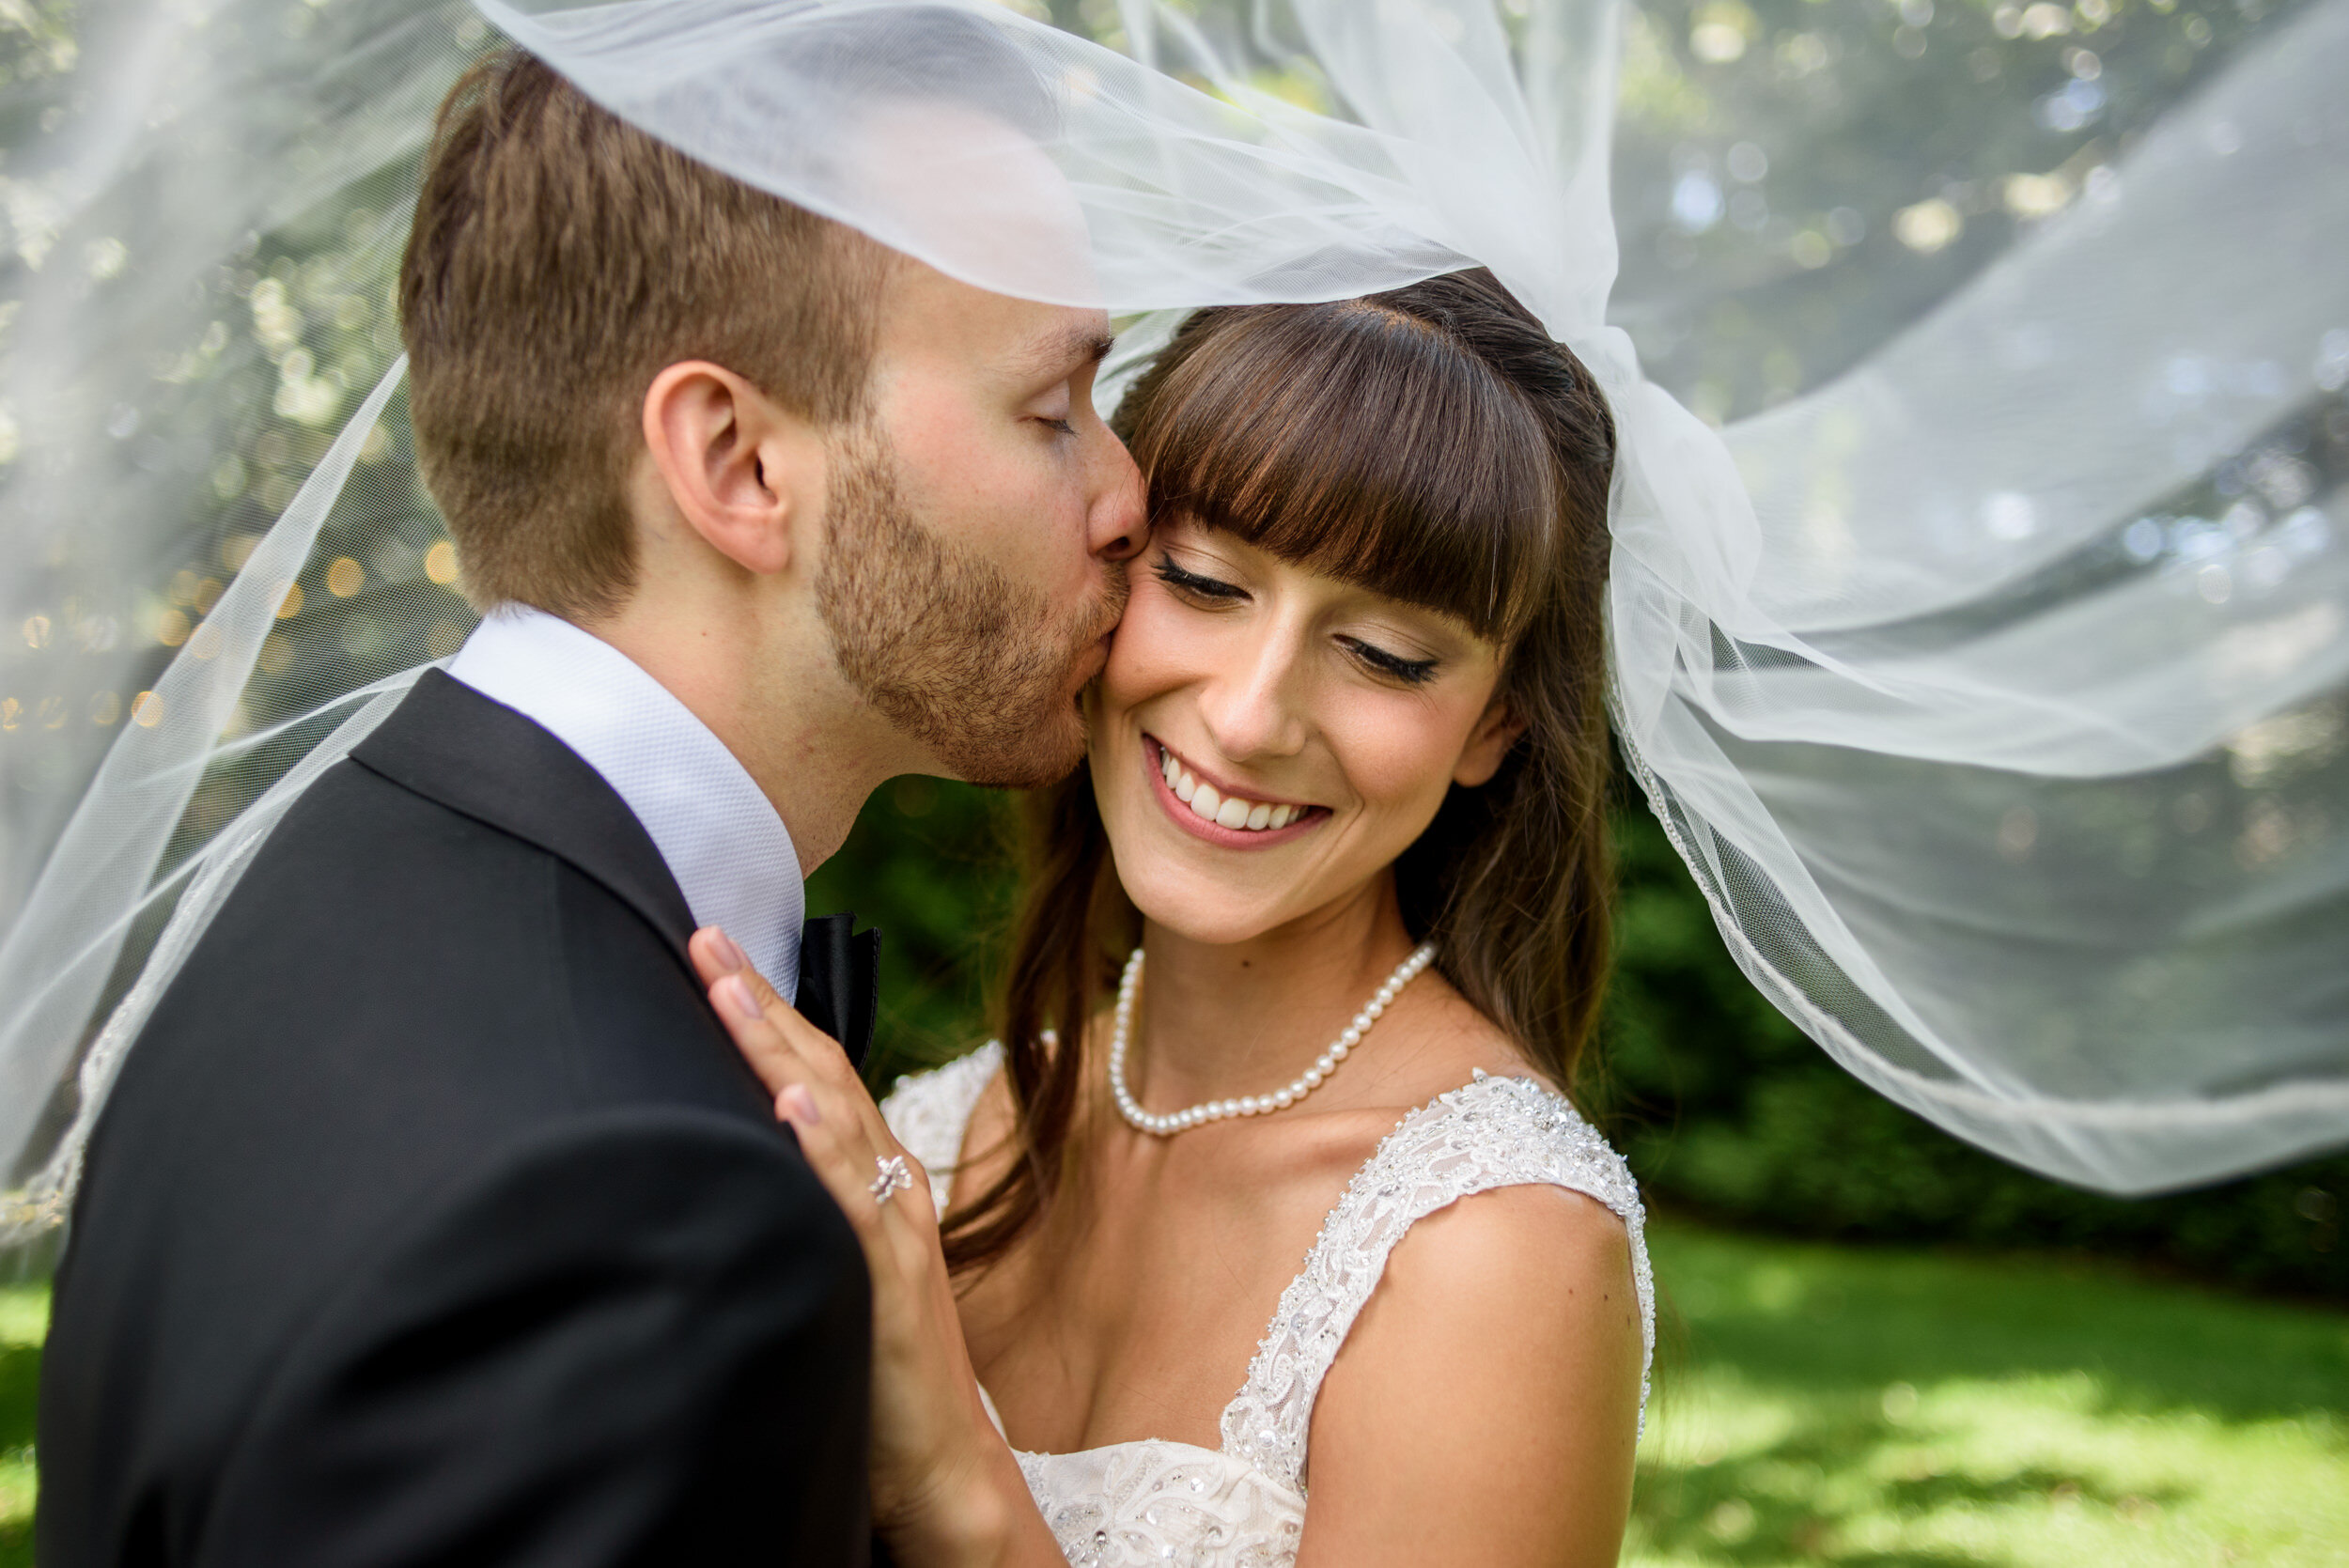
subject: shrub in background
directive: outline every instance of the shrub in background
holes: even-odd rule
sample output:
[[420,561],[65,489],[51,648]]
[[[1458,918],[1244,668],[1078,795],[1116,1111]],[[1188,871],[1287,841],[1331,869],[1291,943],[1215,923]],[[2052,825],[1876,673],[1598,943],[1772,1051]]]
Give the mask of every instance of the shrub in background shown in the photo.
[[[1626,1154],[1652,1201],[1748,1228],[1856,1240],[1944,1241],[1992,1249],[2069,1249],[2137,1258],[2221,1282],[2349,1301],[2349,1248],[2341,1245],[2341,1200],[2349,1197],[2349,1157],[2333,1157],[2192,1193],[2139,1201],[2114,1200],[2034,1177],[1950,1137],[1852,1079],[1751,988],[1731,960],[1692,882],[1646,811],[1628,805],[1617,817],[1622,889],[1618,913],[1618,959],[1604,1033],[1579,1096]],[[968,787],[907,777],[879,790],[842,852],[818,871],[808,891],[812,913],[848,908],[883,930],[881,1021],[868,1078],[884,1089],[896,1074],[960,1054],[985,1036],[985,987],[1011,916],[1010,799]]]

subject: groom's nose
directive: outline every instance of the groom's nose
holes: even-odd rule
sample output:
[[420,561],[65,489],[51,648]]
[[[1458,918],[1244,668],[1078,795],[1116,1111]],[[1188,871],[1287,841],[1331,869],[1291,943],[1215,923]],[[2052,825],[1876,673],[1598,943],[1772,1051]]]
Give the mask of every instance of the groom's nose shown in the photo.
[[1139,554],[1147,542],[1149,531],[1143,479],[1129,453],[1114,434],[1104,430],[1098,458],[1099,468],[1088,519],[1088,548],[1096,557],[1108,562],[1123,562]]

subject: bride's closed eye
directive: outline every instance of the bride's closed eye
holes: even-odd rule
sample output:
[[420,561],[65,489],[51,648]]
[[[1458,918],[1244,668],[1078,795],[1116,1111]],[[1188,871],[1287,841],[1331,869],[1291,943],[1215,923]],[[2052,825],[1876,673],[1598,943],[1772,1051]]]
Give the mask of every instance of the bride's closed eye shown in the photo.
[[1433,658],[1415,660],[1404,658],[1350,635],[1339,639],[1360,661],[1377,675],[1412,686],[1422,685],[1433,679],[1437,672],[1439,660]]
[[1175,563],[1171,556],[1162,552],[1154,564],[1154,574],[1179,596],[1190,601],[1219,605],[1243,602],[1250,598],[1246,591],[1236,584],[1191,571]]
[[[1154,563],[1154,574],[1180,598],[1199,608],[1222,608],[1247,601],[1252,597],[1241,586],[1188,569],[1162,552]],[[1357,637],[1346,634],[1335,639],[1359,664],[1375,676],[1416,687],[1433,679],[1440,662],[1436,658],[1408,659]]]

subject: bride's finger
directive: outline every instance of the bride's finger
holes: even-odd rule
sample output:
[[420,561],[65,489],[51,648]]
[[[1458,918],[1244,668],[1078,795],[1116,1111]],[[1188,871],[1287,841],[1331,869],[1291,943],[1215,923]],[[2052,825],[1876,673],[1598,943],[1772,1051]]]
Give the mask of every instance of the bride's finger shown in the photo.
[[[771,1095],[809,1076],[809,1065],[799,1061],[801,1054],[778,1020],[769,1017],[760,991],[773,996],[772,989],[751,969],[741,952],[720,928],[712,926],[697,931],[689,944],[689,953],[713,1005],[745,1060]],[[758,981],[739,994],[726,981],[738,974]]]
[[833,1063],[846,1061],[836,1043],[786,1002],[755,970],[741,969],[723,973],[709,986],[709,1000],[745,1060],[771,1094],[795,1082],[822,1081],[841,1089],[863,1088],[851,1070],[844,1075]]
[[[909,1274],[926,1247],[936,1249],[936,1219],[926,1171],[891,1140],[878,1147],[837,1097],[817,1086],[799,1082],[786,1087],[777,1097],[776,1113],[798,1135],[803,1156],[857,1229],[866,1250],[868,1265],[878,1278],[886,1273]],[[886,1223],[893,1215],[911,1223],[897,1225]]]
[[691,947],[696,968],[709,984],[710,1000],[746,1059],[772,1094],[794,1082],[820,1083],[837,1095],[846,1113],[855,1117],[883,1157],[903,1154],[857,1070],[836,1040],[809,1022],[743,959],[739,949],[716,926],[696,933]]
[[827,1110],[855,1124],[883,1157],[902,1153],[867,1090],[830,1036],[810,1024],[751,970],[740,970],[722,978],[711,989],[712,1001],[765,1082],[779,1094],[793,1083],[823,1089]]
[[[689,944],[689,954],[712,1000],[753,1066],[772,1093],[809,1072],[840,1085],[863,1084],[842,1046],[788,1004],[720,927],[710,926],[696,932]],[[802,1071],[793,1071],[786,1050],[799,1058]]]
[[885,1261],[894,1263],[883,1229],[884,1213],[872,1187],[879,1165],[868,1145],[845,1116],[827,1116],[812,1089],[803,1084],[792,1084],[778,1094],[776,1108],[778,1117],[791,1126],[797,1136],[803,1157],[857,1231],[870,1267],[878,1270]]

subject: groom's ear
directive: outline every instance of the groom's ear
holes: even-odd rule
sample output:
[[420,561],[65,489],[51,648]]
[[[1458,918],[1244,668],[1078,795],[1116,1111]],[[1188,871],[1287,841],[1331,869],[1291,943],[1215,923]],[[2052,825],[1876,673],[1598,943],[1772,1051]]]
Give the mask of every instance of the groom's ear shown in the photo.
[[795,544],[821,502],[825,446],[812,424],[789,412],[741,376],[707,361],[690,361],[669,365],[653,378],[643,405],[643,434],[655,469],[679,520],[712,549],[749,572],[777,574],[791,565]]

